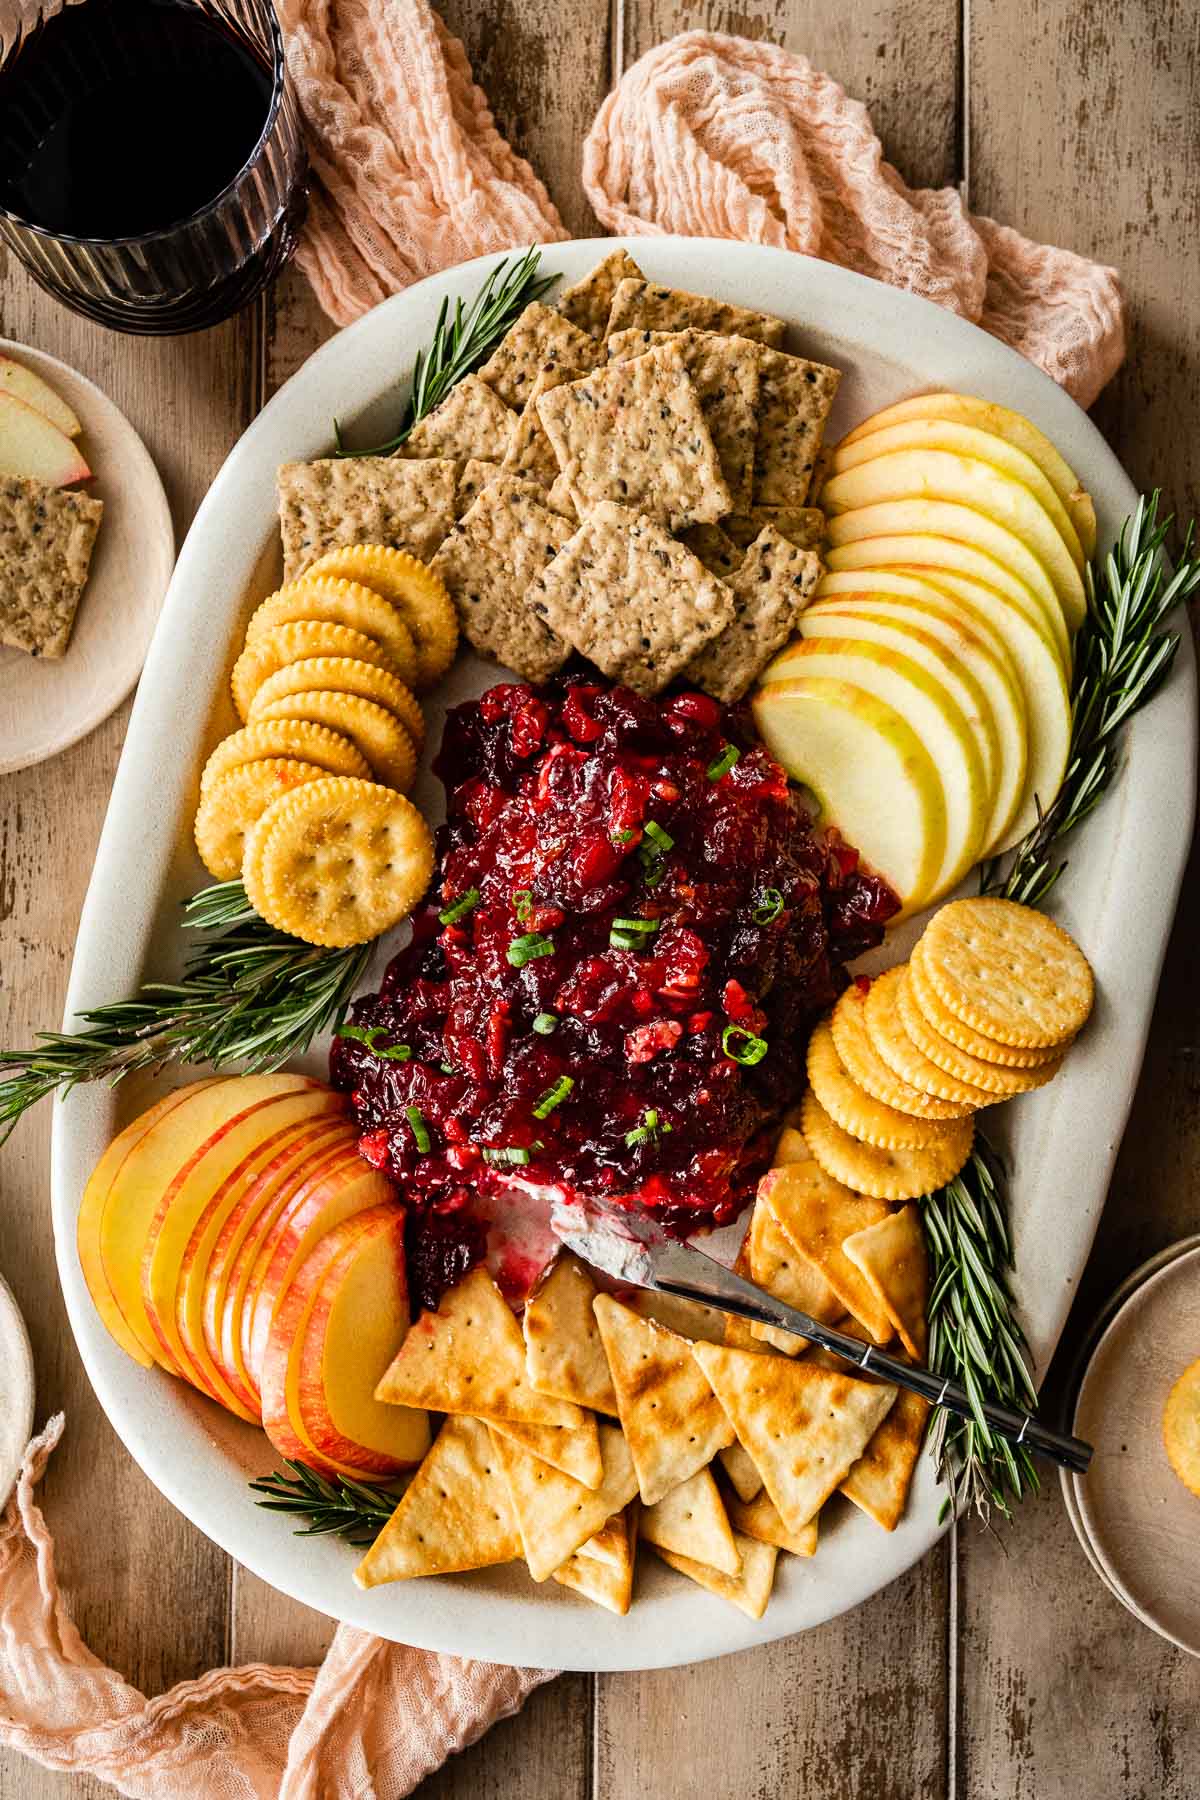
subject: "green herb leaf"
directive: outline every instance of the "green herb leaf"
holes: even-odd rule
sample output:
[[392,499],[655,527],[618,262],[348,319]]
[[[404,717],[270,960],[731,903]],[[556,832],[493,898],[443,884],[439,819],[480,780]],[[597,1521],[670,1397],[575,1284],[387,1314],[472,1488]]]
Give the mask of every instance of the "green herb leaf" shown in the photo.
[[498,1166],[508,1165],[517,1166],[527,1166],[532,1158],[529,1148],[512,1146],[503,1147],[484,1147],[483,1152],[484,1159],[490,1164]]
[[406,1116],[411,1128],[418,1152],[423,1155],[431,1150],[431,1140],[427,1123],[422,1112],[416,1105],[405,1108]]
[[378,1488],[346,1478],[330,1481],[299,1462],[287,1460],[286,1465],[292,1472],[291,1478],[278,1472],[249,1481],[249,1488],[261,1497],[254,1503],[266,1509],[307,1519],[308,1523],[297,1528],[296,1535],[330,1535],[342,1537],[352,1544],[362,1546],[372,1543],[399,1503],[401,1493],[388,1487]]
[[405,1044],[381,1046],[378,1040],[386,1034],[385,1028],[379,1025],[366,1028],[351,1024],[346,1024],[341,1027],[339,1034],[342,1038],[362,1042],[368,1050],[381,1059],[402,1062],[410,1061],[412,1053],[411,1047]]
[[781,914],[784,908],[784,899],[781,891],[775,888],[768,888],[763,891],[762,896],[752,915],[754,922],[763,925],[770,923]]
[[558,1016],[551,1012],[540,1012],[532,1022],[532,1030],[539,1035],[547,1036],[552,1035],[557,1028],[559,1021]]

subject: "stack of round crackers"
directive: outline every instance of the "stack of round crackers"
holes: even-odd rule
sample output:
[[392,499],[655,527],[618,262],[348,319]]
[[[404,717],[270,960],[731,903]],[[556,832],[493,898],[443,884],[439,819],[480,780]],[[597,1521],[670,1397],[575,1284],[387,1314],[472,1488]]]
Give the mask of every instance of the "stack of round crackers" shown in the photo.
[[1089,963],[1067,933],[1041,913],[1008,900],[981,898],[953,902],[935,913],[907,963],[851,985],[811,1037],[808,1054],[809,1088],[802,1103],[801,1126],[813,1156],[828,1174],[860,1193],[891,1202],[917,1198],[944,1185],[960,1171],[972,1150],[974,1112],[1049,1083],[1091,1010],[1094,984]]
[[412,784],[426,729],[416,693],[431,687],[452,665],[459,639],[455,611],[443,583],[425,566],[405,553],[381,545],[361,545],[332,550],[257,607],[232,675],[232,696],[243,726],[217,745],[203,771],[194,833],[201,858],[218,881],[242,877],[251,903],[267,922],[312,944],[339,946],[368,941],[406,916],[423,896],[433,871],[433,849],[429,827],[403,795]]

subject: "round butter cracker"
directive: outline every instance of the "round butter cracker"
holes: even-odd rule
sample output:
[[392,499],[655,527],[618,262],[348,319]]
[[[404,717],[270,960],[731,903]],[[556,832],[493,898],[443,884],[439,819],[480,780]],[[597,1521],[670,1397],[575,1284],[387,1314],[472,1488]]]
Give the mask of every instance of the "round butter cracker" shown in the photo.
[[973,1121],[968,1118],[957,1122],[945,1139],[934,1145],[918,1149],[883,1149],[860,1142],[835,1123],[810,1088],[803,1101],[802,1128],[814,1159],[828,1175],[859,1193],[884,1201],[915,1200],[943,1186],[960,1171],[970,1154],[974,1133]]
[[234,768],[250,762],[275,758],[294,758],[334,774],[352,775],[368,778],[373,771],[366,758],[349,739],[338,732],[298,717],[267,720],[244,727],[228,736],[213,750],[202,772],[200,786],[202,795],[222,775]]
[[230,880],[242,873],[246,835],[265,810],[276,800],[289,797],[295,789],[328,778],[325,770],[292,758],[285,757],[252,761],[233,768],[216,778],[202,795],[194,826],[196,846],[207,870],[218,880]]
[[252,642],[248,642],[234,667],[231,684],[235,706],[244,723],[251,715],[251,707],[258,690],[270,676],[295,663],[314,658],[352,658],[395,675],[396,671],[382,647],[365,634],[349,627],[325,620],[300,620],[267,628]]
[[256,710],[256,717],[263,722],[313,721],[350,741],[365,760],[363,769],[329,771],[370,776],[404,794],[410,791],[418,763],[413,742],[403,723],[387,708],[361,696],[332,689],[312,689],[284,695]]
[[416,645],[417,671],[414,685],[419,692],[432,686],[450,669],[457,651],[459,632],[457,614],[445,584],[427,566],[405,552],[387,546],[359,545],[336,548],[319,557],[306,572],[306,576],[330,576],[357,582],[373,590],[395,607],[407,624]]
[[807,1069],[810,1086],[827,1113],[841,1129],[860,1141],[883,1149],[916,1149],[937,1141],[954,1127],[942,1121],[924,1120],[890,1106],[865,1091],[849,1076],[837,1052],[829,1020],[819,1022],[810,1038],[807,1055]]
[[259,718],[279,698],[303,692],[321,689],[352,694],[385,707],[399,718],[419,751],[424,742],[425,726],[420,706],[410,689],[395,675],[356,657],[319,655],[281,667],[264,681],[255,694],[250,717]]
[[922,939],[914,948],[909,961],[909,986],[914,1001],[929,1025],[938,1035],[976,1058],[1007,1068],[1034,1068],[1058,1058],[1065,1045],[1037,1048],[1004,1045],[985,1037],[965,1025],[944,1007],[931,986],[924,969]]
[[850,1078],[870,1095],[892,1108],[927,1120],[949,1120],[965,1116],[973,1108],[934,1097],[900,1079],[879,1056],[870,1039],[865,1022],[866,985],[857,981],[845,990],[833,1010],[830,1021],[833,1038],[840,1059]]
[[996,1102],[1037,1089],[1049,1083],[1061,1067],[1062,1055],[1031,1068],[1007,1068],[984,1061],[939,1036],[924,1017],[913,996],[910,964],[902,981],[896,985],[896,1002],[901,1026],[920,1053],[953,1078],[969,1083],[991,1094]]
[[261,603],[248,624],[245,642],[249,645],[275,625],[308,620],[319,620],[345,625],[371,638],[383,648],[401,679],[412,687],[418,678],[418,659],[414,638],[400,611],[382,596],[357,581],[318,576],[304,577],[281,588]]
[[917,1089],[945,1101],[974,1110],[995,1103],[994,1095],[970,1082],[965,1082],[941,1069],[920,1051],[906,1033],[900,1020],[897,1003],[897,990],[906,973],[906,965],[899,965],[873,979],[864,1007],[864,1019],[868,1035],[877,1054],[894,1074]]
[[923,970],[944,1008],[975,1031],[1002,1044],[1035,1047],[1061,1045],[1076,1034],[1089,1017],[1095,995],[1091,966],[1067,933],[1044,914],[1010,900],[979,898],[950,902],[936,913],[923,934]]

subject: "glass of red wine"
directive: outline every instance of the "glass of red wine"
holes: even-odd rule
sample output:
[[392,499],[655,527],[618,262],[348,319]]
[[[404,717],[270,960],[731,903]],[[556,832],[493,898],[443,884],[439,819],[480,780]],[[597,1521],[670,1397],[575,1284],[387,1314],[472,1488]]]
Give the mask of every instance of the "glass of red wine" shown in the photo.
[[292,254],[306,207],[305,155],[294,93],[287,78],[281,32],[269,0],[43,0],[0,0],[0,236],[43,287],[70,308],[120,331],[154,335],[184,333],[217,323],[243,307],[271,281]]

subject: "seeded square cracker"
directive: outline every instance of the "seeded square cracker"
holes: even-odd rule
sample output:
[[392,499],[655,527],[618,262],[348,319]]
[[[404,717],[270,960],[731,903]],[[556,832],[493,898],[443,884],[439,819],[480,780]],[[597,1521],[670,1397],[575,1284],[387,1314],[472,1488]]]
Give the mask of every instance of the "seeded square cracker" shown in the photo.
[[430,564],[452,595],[465,635],[476,650],[510,668],[530,682],[544,681],[566,660],[568,646],[531,609],[527,598],[530,588],[572,534],[572,524],[547,508],[544,493],[536,485],[500,474],[485,487],[446,538]]
[[798,508],[805,506],[812,484],[813,466],[821,444],[823,429],[841,378],[841,371],[771,349],[760,352],[760,399],[754,465],[753,504]]
[[632,257],[624,250],[616,250],[606,257],[584,278],[561,292],[557,301],[557,308],[570,322],[596,339],[604,338],[616,286],[624,279],[644,280],[643,273]]
[[826,518],[822,510],[816,507],[791,507],[751,506],[746,513],[732,513],[722,521],[722,529],[733,542],[743,548],[748,547],[763,528],[770,525],[798,548],[820,550],[827,534]]
[[738,570],[726,579],[734,599],[735,615],[729,626],[689,662],[683,677],[726,705],[741,698],[777,651],[788,641],[818,582],[822,565],[813,552],[798,548],[769,526],[751,544]]
[[677,530],[697,522],[715,521],[730,510],[729,493],[695,388],[679,350],[671,342],[638,357],[611,363],[587,376],[544,393],[536,402],[539,414],[581,517],[600,501],[613,500]]
[[462,462],[482,457],[499,463],[507,452],[516,423],[515,415],[477,375],[471,374],[459,381],[435,410],[418,422],[398,453],[404,459],[450,457]]
[[633,327],[654,331],[677,332],[692,328],[743,337],[774,348],[782,344],[786,328],[782,319],[708,297],[657,285],[644,280],[625,279],[617,284],[608,321],[608,335]]
[[667,344],[676,346],[697,392],[730,495],[732,511],[743,511],[750,503],[759,391],[759,347],[750,340],[690,327],[678,333],[626,330],[610,334],[607,340],[609,360],[623,360]]
[[66,653],[77,608],[88,577],[92,552],[103,511],[103,501],[81,493],[52,488],[36,480],[0,476],[0,643],[38,657],[57,660]]
[[519,411],[525,404],[538,375],[564,369],[572,377],[593,368],[601,352],[593,339],[558,312],[536,301],[527,306],[477,375],[509,407]]
[[542,424],[537,408],[537,402],[541,395],[562,384],[567,378],[566,371],[552,370],[538,375],[519,419],[502,466],[505,473],[536,483],[548,491],[559,476],[559,464],[553,447]]
[[463,466],[459,475],[456,491],[456,516],[460,519],[482,490],[501,473],[500,463],[472,457]]
[[530,593],[531,606],[548,627],[596,665],[607,676],[646,696],[659,692],[733,618],[734,604],[731,591],[655,521],[606,500],[598,504],[538,579]]
[[407,551],[420,560],[428,560],[454,521],[457,463],[450,459],[408,460],[396,457],[347,457],[283,464],[277,476],[285,581],[295,580],[314,559],[335,547],[364,543],[380,544]]
[[744,548],[735,543],[726,533],[721,525],[702,523],[689,528],[681,534],[681,539],[711,573],[727,581],[739,567],[744,557]]

